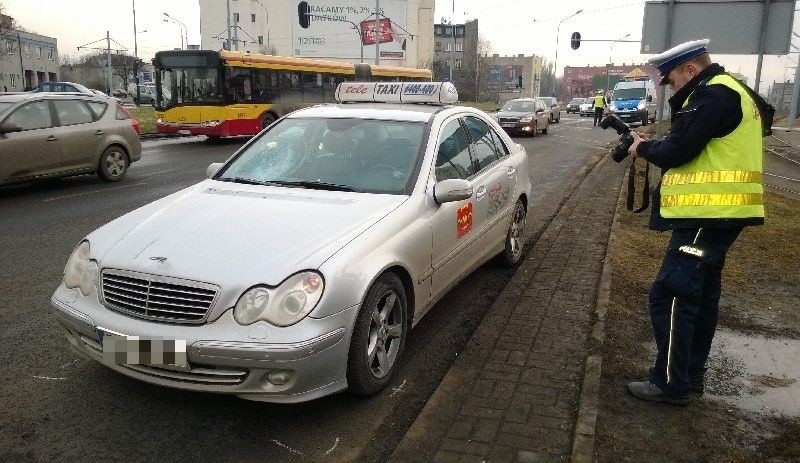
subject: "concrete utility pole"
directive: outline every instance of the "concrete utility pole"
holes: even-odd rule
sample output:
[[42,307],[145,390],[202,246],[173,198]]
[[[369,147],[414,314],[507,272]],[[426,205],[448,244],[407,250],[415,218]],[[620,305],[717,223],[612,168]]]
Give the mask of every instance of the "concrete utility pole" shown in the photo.
[[557,80],[557,75],[558,67],[557,69],[558,52],[558,48],[560,29],[561,24],[565,21],[581,13],[584,10],[580,9],[571,15],[562,19],[558,24],[557,29],[557,34],[555,54],[553,73],[552,96],[555,97],[556,84]]
[[134,68],[134,80],[136,88],[136,98],[135,102],[136,106],[140,105],[141,94],[139,84],[139,70],[138,49],[137,34],[136,17],[135,0],[132,0],[133,17],[134,37],[134,55],[135,59]]
[[226,48],[227,50],[231,50],[231,19],[230,4],[230,0],[227,0],[227,13],[226,17],[227,29],[227,35]]
[[769,17],[770,5],[770,0],[764,0],[764,5],[762,11],[762,21],[759,39],[758,57],[756,70],[755,83],[753,90],[758,93],[760,84],[765,42],[767,25]]
[[106,53],[107,61],[107,94],[111,96],[112,90],[112,81],[111,62],[110,35],[110,31],[107,31],[106,41],[107,43]]

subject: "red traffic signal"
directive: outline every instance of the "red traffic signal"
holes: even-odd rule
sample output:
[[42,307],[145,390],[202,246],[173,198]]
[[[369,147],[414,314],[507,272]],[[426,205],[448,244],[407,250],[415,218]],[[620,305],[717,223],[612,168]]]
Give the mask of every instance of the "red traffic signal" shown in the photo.
[[578,49],[580,45],[581,35],[579,32],[574,32],[571,36],[571,47],[574,51]]

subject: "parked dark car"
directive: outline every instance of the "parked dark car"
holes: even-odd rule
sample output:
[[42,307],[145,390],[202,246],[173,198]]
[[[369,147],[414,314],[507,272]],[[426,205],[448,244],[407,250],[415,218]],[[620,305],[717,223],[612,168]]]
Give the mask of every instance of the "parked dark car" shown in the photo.
[[567,114],[572,113],[576,113],[577,115],[580,111],[580,105],[584,103],[585,99],[586,98],[573,98],[568,104],[566,108],[566,112]]

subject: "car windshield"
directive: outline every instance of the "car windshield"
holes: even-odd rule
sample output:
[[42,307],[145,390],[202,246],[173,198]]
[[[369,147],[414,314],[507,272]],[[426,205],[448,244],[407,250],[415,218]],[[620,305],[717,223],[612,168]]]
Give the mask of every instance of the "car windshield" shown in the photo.
[[645,87],[638,87],[636,88],[626,88],[616,89],[614,92],[614,100],[619,101],[637,99],[643,99],[645,96]]
[[535,109],[535,103],[532,101],[509,101],[501,107],[501,111],[514,112],[533,112]]
[[0,102],[0,115],[4,114],[8,109],[9,108],[14,105],[14,103],[6,102]]
[[570,101],[570,104],[574,105],[578,104],[578,105],[583,103],[585,99],[581,98],[575,98]]
[[305,188],[391,194],[408,194],[415,177],[425,124],[418,122],[352,119],[288,118],[278,123],[242,151],[230,165],[215,178],[224,181]]

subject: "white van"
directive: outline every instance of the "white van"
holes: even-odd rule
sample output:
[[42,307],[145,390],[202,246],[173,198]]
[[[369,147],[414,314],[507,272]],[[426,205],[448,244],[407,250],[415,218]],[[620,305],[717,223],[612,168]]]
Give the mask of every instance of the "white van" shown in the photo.
[[613,91],[613,96],[608,109],[625,122],[639,123],[646,126],[650,122],[655,122],[657,106],[655,84],[649,79],[646,80],[630,81],[621,81],[616,84]]

